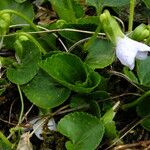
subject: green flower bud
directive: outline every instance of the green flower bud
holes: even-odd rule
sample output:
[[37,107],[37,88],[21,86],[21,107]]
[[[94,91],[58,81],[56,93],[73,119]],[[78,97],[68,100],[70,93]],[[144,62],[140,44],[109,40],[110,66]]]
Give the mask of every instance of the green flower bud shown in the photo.
[[130,37],[135,40],[138,41],[143,41],[149,37],[150,33],[148,27],[146,26],[148,25],[142,24],[137,27],[135,29],[131,34]]
[[103,12],[104,13],[100,15],[100,19],[103,29],[106,34],[107,38],[108,37],[115,45],[117,41],[117,37],[124,37],[124,35],[120,28],[119,24],[117,22],[110,14],[108,10],[106,10]]

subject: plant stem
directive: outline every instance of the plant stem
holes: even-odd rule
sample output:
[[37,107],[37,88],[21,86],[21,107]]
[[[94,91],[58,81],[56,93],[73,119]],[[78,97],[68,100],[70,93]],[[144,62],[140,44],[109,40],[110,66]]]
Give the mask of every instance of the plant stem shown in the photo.
[[22,119],[24,111],[24,103],[22,93],[19,85],[17,85],[18,90],[19,92],[21,103],[21,109],[18,123],[19,125],[22,121]]
[[[25,33],[32,34],[36,34],[47,33],[51,33],[65,31],[65,32],[69,31],[72,32],[76,32],[88,34],[95,34],[95,32],[83,30],[68,28],[65,28],[61,29],[55,29],[51,30],[41,31],[27,32]],[[13,34],[4,35],[4,37],[7,37],[14,36],[18,33],[11,33]],[[103,33],[98,33],[99,36],[104,36],[107,34]],[[1,38],[1,34],[0,36]]]
[[130,8],[129,12],[130,10],[129,18],[128,31],[129,32],[131,32],[133,27],[133,22],[134,14],[135,0],[130,0]]
[[140,97],[134,101],[130,103],[122,105],[122,109],[124,109],[125,110],[135,106],[144,99],[149,96],[150,96],[150,91],[148,91],[145,93]]
[[14,10],[9,9],[5,9],[5,10],[0,11],[0,15],[1,15],[5,13],[15,14],[16,15],[20,17],[25,20],[25,21],[31,25],[31,27],[37,31],[38,31],[38,29],[34,23],[27,17],[21,13]]

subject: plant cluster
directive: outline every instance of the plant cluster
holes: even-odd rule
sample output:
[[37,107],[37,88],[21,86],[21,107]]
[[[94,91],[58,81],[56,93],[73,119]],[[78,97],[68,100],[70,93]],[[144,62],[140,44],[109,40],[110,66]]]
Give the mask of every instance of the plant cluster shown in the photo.
[[[49,139],[48,134],[55,136],[56,133],[65,137],[65,143],[61,149],[74,150],[92,150],[100,148],[103,145],[107,145],[108,149],[117,143],[123,142],[122,135],[119,131],[116,125],[119,120],[117,120],[118,112],[124,112],[133,111],[138,119],[135,126],[139,125],[146,130],[150,132],[150,57],[148,56],[150,40],[150,25],[143,21],[138,21],[135,23],[133,19],[136,14],[134,8],[140,4],[144,9],[143,13],[150,13],[150,4],[149,0],[138,1],[132,0],[48,0],[37,0],[31,3],[29,0],[6,0],[0,3],[0,91],[1,97],[7,94],[9,87],[13,85],[18,90],[20,97],[20,113],[18,116],[18,123],[14,126],[10,128],[10,133],[8,138],[0,131],[0,149],[19,149],[23,147],[29,150],[33,149],[30,139],[34,132],[39,139],[45,141]],[[33,131],[29,131],[26,127],[21,127],[25,121],[26,115],[24,110],[28,101],[39,109],[38,119],[30,121]],[[35,16],[36,9],[46,5],[52,10],[48,17],[48,21],[42,20],[38,21]],[[129,7],[129,21],[123,18],[121,13]],[[121,86],[122,82],[127,85]]]

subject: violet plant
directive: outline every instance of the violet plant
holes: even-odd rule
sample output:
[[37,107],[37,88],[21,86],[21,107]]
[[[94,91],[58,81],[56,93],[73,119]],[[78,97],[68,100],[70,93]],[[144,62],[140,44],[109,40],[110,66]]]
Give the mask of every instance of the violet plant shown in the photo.
[[[57,19],[49,24],[45,24],[39,25],[37,20],[33,20],[34,16],[33,4],[26,0],[7,0],[0,5],[0,36],[1,40],[0,45],[0,93],[2,97],[6,95],[10,86],[14,86],[18,91],[20,98],[20,105],[17,124],[10,128],[10,133],[7,137],[0,131],[0,149],[18,149],[22,146],[29,149],[33,149],[30,139],[34,133],[44,146],[46,142],[58,144],[59,139],[54,139],[57,137],[63,139],[62,144],[62,149],[73,150],[92,150],[100,148],[107,147],[106,149],[112,148],[116,143],[125,141],[122,138],[127,134],[121,135],[116,124],[118,121],[116,115],[121,115],[118,111],[127,112],[131,108],[135,108],[134,112],[138,118],[136,125],[142,126],[145,130],[150,131],[149,117],[150,113],[149,109],[150,85],[150,59],[148,55],[150,39],[150,26],[140,22],[138,26],[134,26],[134,8],[136,4],[134,0],[122,0],[118,1],[104,0],[95,1],[91,0],[87,0],[83,3],[75,0],[49,0],[45,3],[50,5]],[[118,20],[123,24],[125,20],[117,19],[113,16],[116,9],[120,9],[130,5],[128,27],[127,32],[121,30]],[[33,104],[38,111],[35,118],[28,118],[27,116],[33,108]],[[149,12],[150,5],[148,1],[144,0],[141,5],[146,7],[145,9]],[[86,15],[85,8],[94,10],[95,15]],[[32,128],[23,126],[27,117]],[[130,88],[121,86],[125,78]],[[31,104],[31,108],[25,113],[27,103]],[[45,2],[40,2],[34,1],[35,7]],[[125,103],[122,98],[127,99],[129,95],[133,95]],[[4,57],[5,51],[9,54]],[[129,91],[132,88],[134,92]],[[106,6],[108,10],[104,10]],[[119,17],[120,14],[115,13]],[[117,79],[113,76],[116,75]]]

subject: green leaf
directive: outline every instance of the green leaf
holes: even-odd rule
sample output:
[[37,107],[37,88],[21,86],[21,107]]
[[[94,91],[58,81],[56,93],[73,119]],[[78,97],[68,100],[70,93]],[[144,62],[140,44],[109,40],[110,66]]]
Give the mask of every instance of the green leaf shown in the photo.
[[88,49],[87,49],[89,53],[88,54],[85,61],[88,65],[94,69],[103,68],[108,66],[108,65],[112,64],[115,58],[115,53],[114,48],[111,42],[106,40],[104,40],[98,39],[94,41]]
[[143,127],[144,128],[149,131],[150,131],[150,117],[146,118],[141,122],[141,124]]
[[144,4],[145,2],[146,7],[150,9],[150,1],[148,0],[143,0]]
[[12,145],[4,135],[1,131],[0,134],[0,149],[3,150],[11,150]]
[[78,24],[90,24],[99,25],[100,23],[100,21],[99,16],[87,16],[83,18],[79,18],[78,20]]
[[150,64],[150,57],[146,57],[148,58],[144,60],[138,60],[137,63],[137,74],[141,85],[147,86],[150,87],[150,66],[149,68]]
[[101,79],[99,74],[90,69],[87,65],[82,62],[80,58],[75,55],[66,53],[59,53],[53,55],[40,63],[41,68],[44,70],[53,78],[58,82],[72,90],[82,93],[88,93],[92,91],[95,87],[97,87]]
[[52,108],[57,106],[61,104],[68,98],[70,94],[70,90],[60,85],[53,80],[48,74],[43,71],[40,70],[38,73],[27,85],[23,86],[23,91],[29,100],[36,105],[42,108]]
[[129,0],[100,0],[102,1],[98,0],[86,0],[86,3],[89,5],[96,7],[98,7],[99,4],[101,7],[107,6],[112,7],[121,7],[125,5],[129,4]]
[[141,117],[145,117],[149,115],[150,115],[150,108],[149,110],[150,102],[150,96],[145,97],[144,99],[141,99],[143,100],[139,102],[136,108],[137,112],[137,114]]
[[75,108],[79,107],[83,105],[87,105],[89,103],[85,100],[88,100],[86,99],[87,97],[88,96],[84,95],[77,94],[71,97],[70,106],[71,108]]
[[100,5],[100,1],[98,0],[86,0],[87,5],[88,5],[96,7],[99,5]]
[[68,137],[71,141],[66,143],[68,150],[94,150],[100,143],[102,139],[104,132],[104,127],[101,121],[95,117],[86,113],[80,112],[77,112],[67,115],[59,121],[57,128],[60,133]]
[[103,124],[104,122],[105,130],[105,136],[110,139],[112,140],[118,136],[117,133],[115,122],[116,121],[113,121],[115,115],[116,113],[112,110],[114,109],[111,109],[107,111],[102,118]]
[[83,9],[80,4],[73,0],[49,0],[57,14],[58,14],[59,18],[64,20],[68,22],[76,22],[76,19],[82,17],[84,13]]
[[[92,98],[93,96],[89,94],[81,94],[83,95],[79,94],[77,94],[71,97],[70,107],[75,108],[80,107],[84,106],[82,107],[88,106],[88,112],[93,115],[99,118],[101,117],[101,112],[100,107],[97,101],[95,100],[98,99],[98,97],[95,96],[95,98]],[[99,95],[99,99],[101,98],[101,95]],[[94,91],[93,95],[95,93]]]
[[[24,14],[26,16],[31,20],[33,20],[34,16],[34,11],[32,5],[29,1],[27,2],[22,3],[18,3],[13,0],[4,0],[0,2],[0,10],[9,9],[11,9],[19,12]],[[22,24],[26,23],[26,21],[19,17],[15,15],[12,15],[11,20],[11,24]]]
[[103,6],[116,7],[121,7],[125,5],[128,5],[130,1],[131,0],[102,0],[102,4]]
[[11,67],[7,69],[7,76],[10,81],[16,84],[24,84],[28,82],[35,76],[38,71],[39,67],[38,66],[38,62],[39,62],[41,57],[40,53],[38,49],[34,44],[34,43],[28,41],[23,43],[22,42],[24,49],[24,53],[22,59],[20,60],[21,62],[14,65],[16,66],[12,67]]
[[4,91],[5,91],[7,86],[8,86],[8,84],[6,80],[2,78],[0,78],[0,95],[2,95]]
[[146,130],[150,131],[150,108],[149,110],[150,102],[150,98],[149,94],[146,96],[140,101],[136,107],[137,114],[144,119],[142,120],[141,124]]
[[123,70],[124,74],[132,81],[133,81],[133,82],[138,84],[138,80],[134,73],[130,70],[129,69],[128,67],[124,67]]
[[18,3],[22,3],[28,0],[14,0]]

